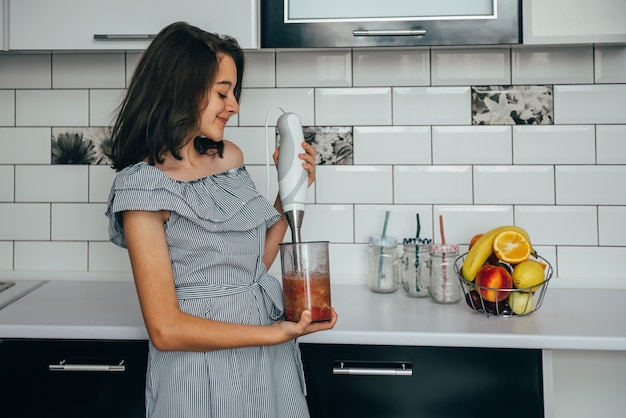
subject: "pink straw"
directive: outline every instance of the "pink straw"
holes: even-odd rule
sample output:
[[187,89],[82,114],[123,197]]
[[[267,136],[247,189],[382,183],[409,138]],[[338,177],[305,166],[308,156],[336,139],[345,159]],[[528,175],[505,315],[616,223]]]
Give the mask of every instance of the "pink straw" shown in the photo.
[[440,233],[443,246],[444,245],[446,244],[445,236],[444,231],[443,219],[443,215],[440,214],[439,217],[440,229]]

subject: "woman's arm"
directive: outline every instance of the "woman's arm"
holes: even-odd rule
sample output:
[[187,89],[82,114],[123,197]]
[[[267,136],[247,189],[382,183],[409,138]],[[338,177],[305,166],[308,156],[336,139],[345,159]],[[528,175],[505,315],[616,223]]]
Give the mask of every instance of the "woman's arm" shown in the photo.
[[336,314],[332,321],[312,323],[310,313],[304,314],[298,323],[281,321],[269,326],[236,324],[211,320],[187,314],[179,310],[170,258],[164,231],[164,212],[128,211],[123,213],[124,230],[136,287],[145,324],[152,343],[160,350],[208,351],[226,348],[278,344],[306,334],[332,328],[336,321]]
[[[283,240],[288,227],[288,223],[285,217],[279,195],[275,200],[274,207],[281,216],[280,220],[267,230],[263,261],[267,269],[271,267],[279,251],[279,245]],[[298,154],[303,161],[302,167],[308,171],[308,185],[310,186],[315,180],[316,175],[315,166],[315,159],[316,151],[314,147],[304,141],[302,144],[306,153]],[[277,148],[272,156],[276,165],[279,151]]]

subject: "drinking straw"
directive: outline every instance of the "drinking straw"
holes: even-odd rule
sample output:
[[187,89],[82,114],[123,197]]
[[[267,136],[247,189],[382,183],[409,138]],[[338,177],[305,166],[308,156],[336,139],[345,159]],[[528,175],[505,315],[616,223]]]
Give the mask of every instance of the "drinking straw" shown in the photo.
[[[381,286],[382,275],[383,263],[383,246],[381,245],[380,253],[379,258],[378,284],[379,289]],[[390,212],[386,210],[384,223],[382,233],[382,239],[386,238],[386,233]]]
[[[445,248],[442,248],[442,276],[443,274],[442,282],[442,286],[443,290],[442,295],[442,301],[446,303],[446,284],[447,278],[446,265]],[[441,213],[439,216],[440,232],[442,243],[445,247],[446,240],[445,242],[444,226],[443,221],[443,216]]]
[[[417,269],[418,269],[420,260],[419,259],[419,241],[421,226],[419,213],[417,213],[416,216],[417,227],[416,234],[415,257],[415,264],[414,264],[416,271],[415,273],[417,277],[418,272]],[[415,291],[419,292],[420,290],[419,283],[419,279],[420,278],[416,277],[415,284]]]

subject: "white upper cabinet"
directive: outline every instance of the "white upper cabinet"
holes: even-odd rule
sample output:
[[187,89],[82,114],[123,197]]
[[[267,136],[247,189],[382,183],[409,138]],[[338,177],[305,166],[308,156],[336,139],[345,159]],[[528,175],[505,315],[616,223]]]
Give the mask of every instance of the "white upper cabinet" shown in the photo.
[[530,44],[621,43],[626,42],[626,0],[523,0],[523,44]]
[[31,0],[3,0],[9,2],[8,15],[8,44],[10,50],[94,50],[145,49],[151,38],[164,27],[175,21],[185,21],[208,31],[234,36],[243,48],[258,48],[258,0],[229,0],[218,2],[207,0]]

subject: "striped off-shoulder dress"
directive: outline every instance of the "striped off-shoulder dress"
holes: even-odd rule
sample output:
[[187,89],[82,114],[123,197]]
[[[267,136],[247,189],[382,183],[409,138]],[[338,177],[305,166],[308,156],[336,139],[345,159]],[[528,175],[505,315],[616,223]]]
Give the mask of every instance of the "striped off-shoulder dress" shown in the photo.
[[[164,226],[171,259],[179,306],[182,311],[201,317],[236,323],[268,325],[282,318],[282,290],[278,280],[268,274],[262,260],[266,229],[279,219],[279,214],[256,190],[246,168],[241,167],[189,182],[173,180],[159,169],[146,163],[139,163],[120,170],[114,181],[107,206],[110,240],[118,246],[126,246],[120,212],[128,210],[171,211],[170,218]],[[159,351],[150,343],[146,384],[146,408],[148,417],[227,418],[231,417],[280,418],[308,417],[305,394],[305,386],[297,341],[291,341],[280,345],[238,348],[206,352]]]

